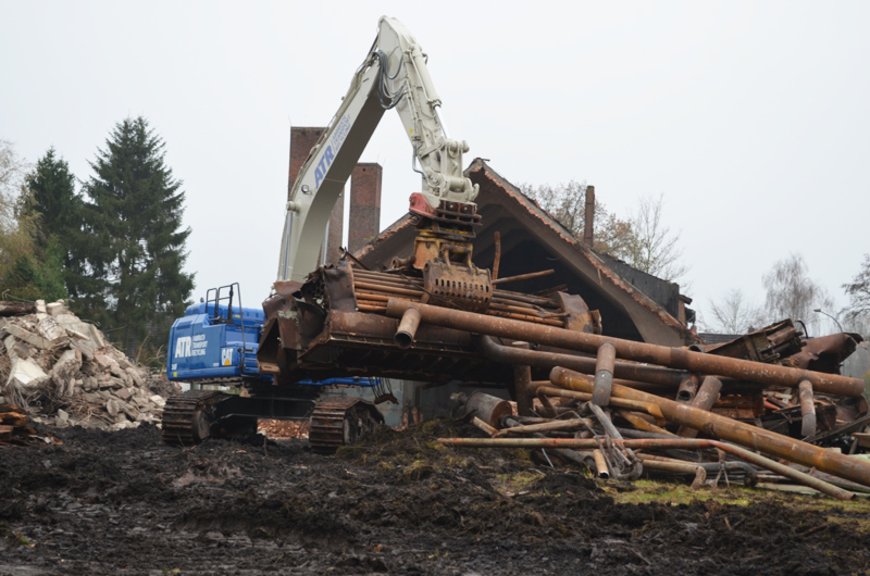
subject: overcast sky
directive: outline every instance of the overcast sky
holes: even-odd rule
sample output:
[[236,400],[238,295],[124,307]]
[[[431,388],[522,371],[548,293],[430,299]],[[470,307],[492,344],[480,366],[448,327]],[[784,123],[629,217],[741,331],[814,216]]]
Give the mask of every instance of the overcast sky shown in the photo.
[[[190,228],[188,269],[196,274],[196,297],[212,286],[239,280],[247,305],[257,305],[268,293],[276,272],[286,190],[290,126],[324,125],[331,118],[376,34],[378,18],[385,13],[404,22],[428,54],[431,75],[443,102],[441,117],[451,138],[464,139],[472,146],[465,162],[482,156],[510,182],[536,184],[586,180],[609,210],[628,217],[640,197],[663,195],[666,224],[680,233],[690,295],[705,318],[709,303],[738,288],[759,305],[764,299],[761,277],[777,261],[793,253],[804,256],[811,275],[842,306],[848,302],[840,286],[857,273],[870,245],[870,2],[413,2],[0,1],[0,138],[11,142],[19,155],[33,162],[53,145],[82,181],[91,175],[89,164],[117,121],[142,114],[166,143],[167,161],[187,192],[185,219]],[[411,149],[396,114],[387,113],[361,160],[384,165],[382,228],[405,214],[408,194],[421,186],[410,166]]]

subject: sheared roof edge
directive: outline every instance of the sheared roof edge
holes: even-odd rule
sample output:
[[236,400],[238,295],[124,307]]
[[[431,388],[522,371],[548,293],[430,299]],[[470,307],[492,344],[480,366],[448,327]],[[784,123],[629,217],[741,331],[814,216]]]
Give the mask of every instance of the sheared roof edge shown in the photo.
[[[560,223],[518,188],[503,177],[483,159],[478,157],[474,159],[465,171],[466,175],[478,173],[500,189],[524,209],[529,215],[537,220],[554,234],[554,240],[560,241],[574,249],[573,253],[582,258],[595,269],[599,279],[605,279],[613,288],[622,292],[647,311],[653,314],[667,327],[672,329],[684,338],[688,332],[687,327],[649,297],[619,275],[598,255],[579,241]],[[413,225],[413,220],[410,214],[406,214],[382,231],[377,238],[357,251],[355,256],[361,259],[370,253],[379,245],[401,231]]]
[[682,333],[686,331],[686,327],[649,297],[620,276],[601,259],[595,252],[578,241],[566,228],[519,189],[503,177],[484,160],[480,158],[475,158],[466,171],[467,174],[478,172],[504,191],[509,196],[525,208],[528,213],[554,232],[560,240],[574,247],[578,255],[582,257],[595,268],[598,273],[619,289],[626,293],[636,302],[652,313],[656,314],[661,321],[668,326]]

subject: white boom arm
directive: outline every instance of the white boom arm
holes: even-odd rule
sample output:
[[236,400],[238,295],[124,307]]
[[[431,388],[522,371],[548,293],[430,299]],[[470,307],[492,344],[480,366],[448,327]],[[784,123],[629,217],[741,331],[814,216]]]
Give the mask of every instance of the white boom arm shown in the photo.
[[303,282],[306,275],[316,268],[326,226],[335,203],[353,169],[386,109],[396,107],[413,146],[415,170],[422,174],[422,195],[433,212],[443,201],[472,203],[477,194],[477,186],[462,174],[462,154],[468,150],[466,142],[447,139],[436,109],[441,104],[426,67],[426,57],[419,45],[403,25],[395,19],[383,16],[379,22],[379,33],[367,57],[355,74],[340,107],[302,167],[293,187],[287,207],[277,279]]

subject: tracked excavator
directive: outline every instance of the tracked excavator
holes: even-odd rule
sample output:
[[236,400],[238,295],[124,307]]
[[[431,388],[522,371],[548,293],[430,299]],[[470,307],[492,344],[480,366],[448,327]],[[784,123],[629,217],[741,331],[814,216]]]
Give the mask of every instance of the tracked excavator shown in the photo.
[[[271,296],[263,303],[265,315],[259,335],[256,377],[242,378],[246,395],[196,390],[168,400],[163,420],[163,438],[169,443],[190,444],[211,436],[250,433],[258,418],[311,419],[310,442],[313,449],[327,453],[359,438],[381,422],[380,414],[373,404],[358,399],[317,401],[317,388],[304,384],[334,377],[380,376],[445,382],[456,379],[495,383],[510,381],[510,367],[485,360],[467,332],[429,326],[413,326],[413,338],[396,338],[399,321],[386,315],[386,302],[395,297],[559,327],[587,326],[591,317],[580,298],[561,294],[551,297],[527,295],[494,288],[489,270],[476,267],[472,261],[475,231],[480,219],[475,201],[478,189],[463,173],[463,155],[469,148],[465,142],[448,138],[437,113],[441,103],[426,66],[427,57],[407,29],[394,18],[381,17],[375,41],[355,75],[341,105],[299,172],[287,203],[277,277]],[[385,270],[369,270],[347,257],[333,265],[317,267],[328,218],[352,170],[386,110],[397,110],[413,149],[412,168],[421,175],[421,191],[410,194],[409,212],[415,220],[416,234],[407,257]],[[236,356],[244,363],[244,350]]]
[[[609,397],[613,378],[628,379],[650,390],[692,395],[700,374],[727,378],[722,388],[760,398],[759,385],[804,388],[807,382],[819,393],[861,397],[864,381],[833,373],[815,371],[813,360],[824,355],[787,344],[794,339],[775,332],[753,334],[710,353],[602,336],[600,316],[578,296],[554,290],[532,294],[502,289],[509,277],[493,280],[490,270],[474,265],[473,245],[480,220],[475,202],[478,189],[462,172],[465,143],[447,138],[437,112],[441,102],[428,75],[424,51],[398,21],[383,17],[374,44],[356,73],[338,110],[301,169],[287,204],[277,279],[261,313],[247,311],[231,298],[225,303],[217,292],[177,323],[175,346],[170,346],[169,370],[182,376],[186,368],[201,369],[220,381],[241,382],[244,394],[195,390],[168,400],[163,417],[163,439],[174,444],[192,444],[214,435],[251,434],[260,418],[311,419],[309,441],[314,451],[329,452],[363,437],[382,421],[375,404],[390,397],[389,390],[375,388],[374,403],[355,398],[320,400],[320,384],[336,378],[373,382],[383,378],[515,388],[519,411],[529,413],[532,368],[540,378],[556,365],[595,375],[591,398],[599,404]],[[398,112],[413,148],[412,168],[421,174],[421,191],[411,194],[409,210],[416,232],[405,256],[376,271],[348,256],[333,264],[317,266],[328,217],[347,179],[386,109]],[[227,345],[209,348],[207,332],[216,332]],[[522,339],[533,349],[506,346]]]
[[[350,87],[332,121],[302,167],[287,204],[275,293],[265,304],[268,319],[264,331],[256,316],[244,324],[247,311],[237,306],[234,315],[232,295],[222,308],[219,297],[194,307],[186,317],[200,322],[176,322],[170,344],[169,376],[173,379],[203,379],[197,374],[179,373],[179,364],[187,366],[185,359],[200,351],[206,356],[209,336],[221,333],[224,354],[207,376],[224,372],[240,378],[222,380],[241,383],[248,392],[245,396],[196,389],[170,399],[163,414],[163,440],[173,444],[191,444],[213,435],[247,434],[253,430],[259,417],[299,419],[311,418],[310,442],[314,448],[325,452],[355,439],[382,420],[372,404],[358,400],[336,400],[317,402],[318,389],[310,377],[324,378],[326,372],[342,375],[360,370],[331,363],[327,369],[307,370],[293,357],[311,322],[305,319],[317,312],[301,310],[295,298],[306,276],[317,267],[323,233],[334,205],[350,173],[386,110],[397,109],[412,144],[414,169],[422,174],[422,191],[412,194],[410,210],[422,219],[413,264],[429,281],[452,291],[451,282],[460,280],[480,301],[488,297],[490,286],[487,273],[470,265],[470,243],[477,218],[474,200],[477,190],[462,173],[462,154],[469,149],[466,143],[447,138],[436,109],[442,104],[428,74],[424,52],[406,28],[394,18],[383,17],[373,46],[354,75]],[[252,372],[250,365],[251,347],[244,342],[245,333],[252,341],[251,325],[262,333],[260,368]],[[236,334],[243,346],[234,354],[225,334]],[[184,332],[184,326],[206,326]]]

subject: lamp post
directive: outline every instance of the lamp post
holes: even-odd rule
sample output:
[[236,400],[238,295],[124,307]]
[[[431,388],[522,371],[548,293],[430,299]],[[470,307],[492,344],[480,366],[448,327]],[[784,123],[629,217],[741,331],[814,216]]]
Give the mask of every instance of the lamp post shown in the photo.
[[832,319],[836,324],[841,332],[845,332],[845,331],[842,326],[838,319],[834,316],[826,312],[819,308],[815,308],[814,312],[824,315]]

